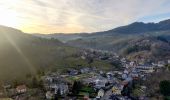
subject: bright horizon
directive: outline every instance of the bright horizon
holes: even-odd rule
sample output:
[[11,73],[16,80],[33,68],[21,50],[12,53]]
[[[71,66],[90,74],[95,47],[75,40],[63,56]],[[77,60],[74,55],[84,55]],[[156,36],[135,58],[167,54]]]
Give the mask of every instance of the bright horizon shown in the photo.
[[116,27],[126,25],[133,22],[137,21],[144,22],[157,22],[166,19],[170,19],[170,1],[168,0],[126,0],[122,1],[110,0],[57,0],[49,0],[51,1],[43,0],[0,0],[0,25],[3,25],[19,29],[27,33],[75,33],[88,32],[88,33],[92,32],[103,31],[115,28]]

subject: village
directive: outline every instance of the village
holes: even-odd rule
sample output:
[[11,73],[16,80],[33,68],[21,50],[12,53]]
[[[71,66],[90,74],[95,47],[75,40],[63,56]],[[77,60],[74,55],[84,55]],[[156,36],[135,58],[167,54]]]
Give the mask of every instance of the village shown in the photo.
[[147,97],[147,88],[149,88],[150,87],[145,85],[144,86],[143,81],[147,80],[148,77],[152,75],[153,72],[158,72],[164,70],[166,70],[165,66],[166,64],[170,64],[170,60],[166,60],[162,61],[146,63],[137,61],[130,61],[126,58],[125,57],[121,57],[114,53],[106,51],[96,50],[91,49],[89,50],[84,50],[78,55],[83,59],[90,59],[90,58],[103,60],[106,61],[112,61],[119,66],[118,67],[117,69],[103,70],[99,69],[95,66],[85,66],[79,69],[70,69],[66,72],[64,73],[60,73],[60,74],[56,72],[46,74],[40,77],[42,81],[41,85],[42,89],[32,89],[28,88],[26,84],[22,84],[15,87],[16,88],[11,88],[11,84],[6,84],[2,86],[4,88],[0,90],[0,97],[9,98],[7,99],[2,99],[5,100],[24,100],[34,95],[38,96],[43,100],[148,100]]

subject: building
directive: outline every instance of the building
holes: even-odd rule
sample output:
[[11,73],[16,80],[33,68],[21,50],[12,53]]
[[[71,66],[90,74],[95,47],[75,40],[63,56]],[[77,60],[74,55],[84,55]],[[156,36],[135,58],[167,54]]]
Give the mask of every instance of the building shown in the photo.
[[132,77],[130,77],[126,78],[123,82],[122,80],[122,85],[126,86],[124,85],[126,85],[133,80]]
[[97,98],[102,98],[104,96],[105,92],[103,89],[100,89],[98,92]]
[[19,87],[18,85],[16,89],[17,93],[24,93],[28,90],[27,89],[26,85],[19,85]]
[[163,61],[158,61],[158,67],[164,67],[165,66],[165,62]]
[[68,93],[69,91],[68,85],[64,84],[59,84],[58,86],[58,90],[60,93],[58,94],[63,95],[64,95]]
[[168,62],[169,65],[170,63],[170,59],[166,62]]
[[83,68],[79,70],[81,71],[79,72],[83,73],[87,73],[91,70],[88,68]]
[[115,95],[121,95],[121,89],[119,87],[115,86],[113,86],[112,89],[112,93]]
[[47,89],[53,91],[54,94],[64,95],[68,93],[69,91],[68,85],[63,83],[58,83],[60,84],[52,83],[54,84],[50,84]]
[[143,65],[141,66],[137,66],[139,67],[135,68],[141,72],[150,73],[154,72],[154,67],[150,66],[147,66]]
[[112,72],[107,72],[106,75],[108,79],[112,79],[114,75]]
[[69,73],[69,75],[73,76],[78,75],[78,71],[76,70],[70,70]]
[[122,74],[122,79],[124,79],[128,78],[128,74],[124,74],[126,73]]
[[53,81],[53,77],[49,76],[46,76],[45,79],[46,82],[52,83]]
[[50,100],[54,98],[54,94],[50,91],[47,91],[46,94],[46,99]]
[[105,87],[106,85],[107,82],[108,84],[108,80],[105,78],[100,76],[98,77],[94,80],[95,86],[95,88],[100,89]]

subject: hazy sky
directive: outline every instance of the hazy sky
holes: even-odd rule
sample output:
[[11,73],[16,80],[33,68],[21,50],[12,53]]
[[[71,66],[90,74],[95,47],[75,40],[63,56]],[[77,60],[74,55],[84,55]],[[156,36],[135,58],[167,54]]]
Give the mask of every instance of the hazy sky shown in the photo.
[[0,0],[0,24],[12,27],[17,28],[25,32],[32,33],[63,33],[86,32],[91,32],[107,30],[120,26],[128,24],[137,21],[152,22],[157,22],[161,20],[170,18],[170,0]]

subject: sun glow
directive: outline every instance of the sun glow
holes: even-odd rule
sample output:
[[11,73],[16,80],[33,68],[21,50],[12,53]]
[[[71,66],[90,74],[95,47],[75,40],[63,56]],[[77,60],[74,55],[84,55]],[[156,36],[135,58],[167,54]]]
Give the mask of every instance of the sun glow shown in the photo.
[[18,27],[20,23],[19,22],[18,18],[17,17],[17,13],[15,12],[6,10],[0,9],[0,25],[3,25],[16,28]]

